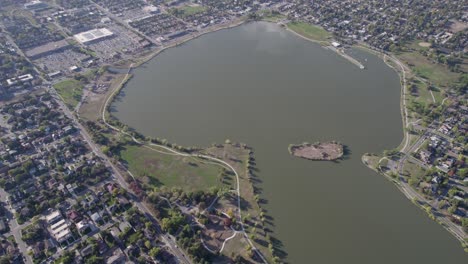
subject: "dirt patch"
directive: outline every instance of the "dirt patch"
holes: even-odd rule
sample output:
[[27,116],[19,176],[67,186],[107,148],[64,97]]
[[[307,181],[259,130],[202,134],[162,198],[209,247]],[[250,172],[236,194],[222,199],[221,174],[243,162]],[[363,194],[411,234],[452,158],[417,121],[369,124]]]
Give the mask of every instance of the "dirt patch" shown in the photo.
[[328,142],[324,143],[316,143],[312,144],[308,143],[304,143],[299,145],[289,145],[289,151],[291,155],[302,158],[312,160],[334,160],[338,159],[342,157],[344,153],[344,149],[342,144],[335,142]]
[[80,117],[86,120],[95,121],[99,120],[101,118],[101,114],[102,108],[107,98],[111,93],[122,81],[126,74],[115,74],[108,72],[106,72],[98,78],[84,99],[82,104],[79,110]]
[[224,241],[228,238],[234,234],[234,231],[225,225],[227,217],[210,214],[208,217],[208,220],[205,226],[206,228],[202,230],[201,236],[204,242],[207,247],[214,251],[219,251],[221,248]]
[[427,42],[419,42],[418,45],[422,47],[429,48],[427,47],[431,47],[431,43]]
[[[206,149],[203,153],[223,160],[231,165],[239,173],[239,180],[241,200],[242,216],[248,218],[244,221],[244,226],[248,235],[254,235],[255,239],[251,240],[268,261],[273,263],[271,251],[268,248],[268,243],[271,243],[270,239],[267,234],[266,230],[271,230],[273,226],[272,220],[268,220],[267,217],[259,204],[260,188],[254,186],[255,183],[260,182],[256,174],[255,161],[253,150],[243,144],[229,144],[216,145],[210,148]],[[246,249],[247,243],[240,233],[225,245],[223,252],[224,256],[240,255],[251,263],[262,262],[255,259],[257,255],[251,256],[250,252]],[[233,218],[238,219],[239,217],[237,207],[237,196],[236,192],[230,192],[230,195],[226,195],[218,201],[216,209],[225,212],[232,208]],[[235,175],[229,175],[234,183],[237,181]],[[258,230],[254,233],[249,233],[253,230]]]
[[468,29],[468,23],[465,23],[460,21],[454,20],[456,21],[451,21],[453,22],[450,28],[450,30],[454,33],[456,33],[465,30],[467,27]]

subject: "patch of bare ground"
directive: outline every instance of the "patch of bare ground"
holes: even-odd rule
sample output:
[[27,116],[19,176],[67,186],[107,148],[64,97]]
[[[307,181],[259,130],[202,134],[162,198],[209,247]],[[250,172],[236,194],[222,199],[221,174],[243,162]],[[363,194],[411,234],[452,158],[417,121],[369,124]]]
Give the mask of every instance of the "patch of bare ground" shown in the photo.
[[[261,208],[259,203],[266,203],[266,200],[260,198],[260,189],[258,185],[261,181],[256,174],[255,161],[253,152],[248,146],[241,144],[224,144],[209,148],[203,151],[206,154],[223,160],[230,164],[239,174],[239,180],[241,207],[242,214],[241,217],[244,223],[245,230],[250,239],[269,262],[273,262],[273,253],[282,252],[281,248],[276,246],[271,240],[270,228],[273,224],[273,218],[266,215],[264,210]],[[229,257],[240,255],[248,263],[258,261],[256,256],[251,249],[243,235],[239,234],[227,243],[222,253]],[[237,201],[236,192],[232,191],[218,202],[216,209],[221,211],[226,212],[231,208],[237,208]],[[237,218],[237,210],[233,210],[234,215],[233,219]]]
[[457,20],[453,20],[451,25],[450,28],[450,30],[454,33],[456,33],[465,30],[467,27],[468,29],[468,23],[462,22]]
[[343,145],[337,142],[327,142],[323,143],[316,143],[312,144],[308,143],[304,143],[297,145],[289,145],[289,151],[291,155],[302,158],[312,160],[325,160],[327,161],[336,160],[342,157],[344,153],[344,149]]
[[216,252],[220,251],[225,240],[233,235],[234,231],[230,228],[231,220],[226,216],[222,214],[219,215],[215,214],[208,214],[206,223],[204,229],[202,229],[201,236],[206,246],[211,250]]
[[95,81],[93,86],[89,89],[91,89],[87,94],[86,98],[83,99],[83,102],[79,110],[80,117],[86,121],[98,121],[101,117],[102,108],[105,102],[115,89],[119,89],[119,85],[121,84],[123,79],[125,78],[126,74],[117,74],[106,71],[105,73],[98,77],[97,81]]
[[422,47],[426,47],[424,48],[428,47],[431,47],[431,43],[427,42],[419,42],[418,45]]

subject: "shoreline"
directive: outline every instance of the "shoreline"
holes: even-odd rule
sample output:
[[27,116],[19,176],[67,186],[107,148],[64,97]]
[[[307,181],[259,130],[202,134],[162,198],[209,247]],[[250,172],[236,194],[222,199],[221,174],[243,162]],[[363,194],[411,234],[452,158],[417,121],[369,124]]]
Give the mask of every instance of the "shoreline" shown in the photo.
[[332,46],[327,46],[326,48],[331,50],[333,51],[350,62],[358,67],[362,70],[366,69],[365,68],[365,66],[360,62],[356,59],[349,55],[345,53],[344,49],[342,50],[339,49]]
[[[150,55],[141,57],[138,62],[132,63],[126,68],[114,67],[121,70],[127,69],[126,75],[119,85],[114,88],[106,99],[101,109],[101,120],[106,126],[119,133],[129,136],[137,144],[151,149],[155,151],[151,146],[161,148],[168,151],[167,155],[177,155],[211,160],[222,167],[226,167],[233,171],[236,176],[238,199],[237,203],[238,221],[241,225],[241,230],[237,230],[235,234],[240,233],[245,240],[251,247],[252,249],[262,261],[264,263],[268,263],[278,257],[274,254],[271,254],[271,260],[268,252],[259,251],[260,244],[256,244],[256,242],[252,242],[248,235],[248,231],[244,227],[245,223],[242,220],[242,212],[247,210],[245,208],[241,208],[240,200],[243,196],[241,194],[239,174],[230,164],[223,160],[210,156],[202,154],[202,150],[206,150],[210,147],[204,147],[194,153],[179,152],[172,144],[161,144],[150,142],[137,140],[134,136],[113,125],[109,124],[107,120],[113,119],[123,125],[127,125],[114,116],[113,116],[109,109],[114,101],[118,96],[127,83],[133,76],[131,73],[133,69],[138,67],[146,63],[167,49],[176,47],[189,41],[210,33],[226,29],[230,29],[240,26],[250,21],[246,19],[243,19],[233,24],[231,24],[198,34],[184,39],[180,42],[173,43],[161,49],[154,51]],[[257,215],[262,215],[265,209],[260,204],[257,200],[253,200],[260,210]],[[250,183],[253,191],[255,188],[254,184]],[[134,179],[136,178],[128,171],[131,177]],[[245,172],[249,175],[249,169]],[[135,130],[130,127],[130,130]]]
[[[134,66],[130,68],[136,68],[141,66],[148,62],[155,57],[168,49],[177,47],[190,41],[198,38],[204,35],[212,33],[223,30],[237,27],[249,21],[245,18],[244,18],[231,24],[224,25],[213,29],[202,32],[198,32],[198,34],[191,35],[187,37],[163,47],[155,49],[155,50],[149,53],[150,54],[139,58],[135,60],[137,61],[132,63]],[[127,67],[123,67],[122,69],[129,68]],[[120,67],[115,67],[118,68]]]
[[[281,24],[286,30],[303,39],[320,45],[324,48],[332,51],[347,60],[361,69],[365,69],[365,66],[360,62],[356,59],[342,51],[330,45],[329,46],[330,42],[326,41],[314,40],[316,39],[309,38],[293,30],[286,25],[288,24]],[[273,23],[274,22],[266,21],[265,22]]]
[[333,141],[329,142],[317,142],[312,144],[307,142],[300,144],[290,144],[288,148],[289,153],[294,157],[300,158],[313,161],[336,161],[342,158],[344,154],[344,148],[343,144]]
[[[126,85],[133,77],[131,73],[134,69],[139,67],[147,63],[151,60],[156,57],[163,52],[169,49],[177,47],[190,41],[198,38],[204,35],[227,29],[238,27],[249,21],[245,19],[241,19],[233,24],[229,24],[225,26],[220,27],[185,38],[178,42],[173,43],[165,47],[160,48],[153,51],[148,55],[138,58],[136,62],[132,62],[128,67],[122,67],[110,65],[105,66],[121,70],[126,70],[126,78],[117,86],[111,91],[109,95],[105,100],[105,104],[101,108],[101,113],[105,114],[109,114],[109,118],[114,118],[108,109],[114,102],[114,101],[119,95],[122,90]],[[123,61],[113,63],[117,64]],[[102,112],[105,111],[105,113]]]
[[400,81],[400,113],[402,120],[402,126],[403,138],[400,144],[396,148],[400,150],[404,150],[409,142],[409,137],[408,133],[404,133],[406,128],[409,123],[408,120],[408,115],[406,105],[406,96],[405,92],[406,86],[406,75],[404,67],[399,70],[393,65],[389,64],[385,57],[389,57],[393,60],[396,60],[386,54],[376,50],[364,44],[360,43],[354,46],[357,48],[364,49],[364,50],[377,56],[389,67],[395,71],[399,77]]
[[[408,114],[406,104],[406,96],[405,92],[406,84],[406,65],[401,65],[399,61],[390,54],[386,54],[376,50],[362,43],[359,43],[351,47],[360,48],[381,58],[387,66],[391,68],[398,74],[400,81],[400,109],[402,120],[402,126],[403,138],[397,149],[401,151],[405,150],[409,143],[410,136],[405,129],[409,123],[408,120]],[[229,24],[212,30],[191,36],[178,42],[173,43],[160,49],[154,51],[150,54],[141,58],[129,68],[129,74],[132,69],[140,66],[146,63],[167,49],[176,47],[189,41],[210,33],[226,29],[234,28],[242,25],[245,23],[251,21],[244,19],[233,24]],[[369,155],[364,154],[361,158],[363,164],[370,169],[380,174],[381,174],[396,186],[405,196],[419,207],[422,205],[418,204],[418,200],[413,200],[407,190],[406,191],[399,181],[393,179],[389,176],[384,174],[373,168],[365,162],[365,158]],[[325,41],[320,41],[308,38],[292,30],[285,25],[283,28],[289,31],[303,39],[318,44],[325,48],[329,48],[324,45]],[[108,105],[105,110],[112,118],[112,114],[108,111],[108,107],[110,107],[115,99],[119,95],[121,90],[131,78],[131,77],[125,80],[116,90],[114,96]],[[464,242],[463,238],[461,238],[444,224],[436,220],[436,222],[440,224],[459,241]],[[390,64],[389,60],[396,65]],[[274,23],[269,21],[265,21],[263,22]],[[341,55],[336,50],[335,52]]]
[[[326,47],[326,44],[331,44],[327,41],[322,41],[310,38],[307,37],[302,35],[288,27],[287,24],[281,24],[283,28],[297,36],[313,43],[319,44],[323,47]],[[264,21],[266,22],[271,23],[273,22],[268,21]],[[278,25],[280,24],[276,23],[274,24],[278,24]]]
[[[394,70],[399,75],[401,86],[400,107],[403,125],[402,130],[404,136],[401,143],[395,148],[400,152],[404,152],[410,143],[410,137],[409,133],[406,129],[410,123],[408,120],[408,111],[406,105],[406,70],[409,68],[391,54],[388,55],[372,48],[362,43],[360,43],[355,47],[363,49],[371,53],[376,55],[384,61],[386,65]],[[362,163],[368,168],[372,170],[378,174],[383,176],[397,187],[398,190],[405,195],[405,197],[412,201],[419,209],[425,211],[424,204],[429,204],[427,200],[416,191],[412,189],[408,191],[398,178],[395,179],[378,169],[371,166],[366,159],[373,156],[372,154],[366,153],[361,158]],[[446,220],[446,216],[432,216],[428,214],[429,219],[430,218],[445,229],[463,245],[466,245],[467,236],[462,236],[450,227],[444,220]],[[388,157],[376,155],[374,155],[380,158],[377,166],[379,166],[380,160]],[[385,58],[390,58],[395,65],[391,65]],[[394,67],[399,65],[401,69]]]
[[[360,42],[352,46],[358,48],[359,48],[377,56],[389,67],[397,73],[400,80],[400,110],[402,121],[402,126],[403,138],[400,144],[395,148],[399,151],[405,151],[410,144],[410,136],[406,129],[410,123],[409,121],[408,110],[406,104],[406,72],[409,68],[391,53],[387,54],[373,48],[364,43]],[[360,158],[363,165],[380,175],[382,175],[397,187],[397,189],[416,205],[419,209],[424,209],[420,203],[427,203],[424,201],[412,196],[404,187],[400,182],[383,173],[380,172],[367,163],[365,159],[371,155],[366,153]],[[463,238],[455,231],[451,229],[449,225],[443,222],[439,218],[435,218],[434,221],[439,224],[460,242],[464,245],[466,244],[466,234]],[[285,25],[286,29],[292,32],[296,35],[311,42],[321,44],[321,41],[310,39],[290,29]],[[389,60],[396,65],[390,64]]]

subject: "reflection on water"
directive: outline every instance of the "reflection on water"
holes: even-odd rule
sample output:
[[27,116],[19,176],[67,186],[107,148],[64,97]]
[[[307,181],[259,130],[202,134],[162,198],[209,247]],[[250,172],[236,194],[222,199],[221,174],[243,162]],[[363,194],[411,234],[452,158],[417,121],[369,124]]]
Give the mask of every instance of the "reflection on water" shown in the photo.
[[[389,182],[362,165],[360,158],[364,152],[376,152],[397,146],[402,138],[402,125],[399,104],[400,87],[397,74],[376,57],[358,50],[353,51],[353,56],[367,60],[366,70],[362,70],[331,51],[304,40],[273,24],[251,23],[237,28],[209,34],[176,48],[166,51],[135,71],[135,76],[124,89],[125,96],[115,103],[116,116],[132,127],[149,136],[165,138],[182,145],[208,145],[214,142],[222,142],[227,138],[249,144],[255,151],[263,197],[268,202],[265,206],[274,223],[274,237],[282,241],[290,263],[356,264],[397,263],[463,263],[467,258],[456,240],[440,226],[430,220]],[[347,145],[351,152],[348,158],[338,163],[309,161],[289,156],[288,144],[313,141],[337,140]]]

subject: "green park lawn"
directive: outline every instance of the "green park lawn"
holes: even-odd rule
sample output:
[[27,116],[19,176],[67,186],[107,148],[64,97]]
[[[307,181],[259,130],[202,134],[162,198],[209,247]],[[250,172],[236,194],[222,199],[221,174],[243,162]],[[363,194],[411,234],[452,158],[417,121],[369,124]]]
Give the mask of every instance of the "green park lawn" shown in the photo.
[[179,187],[187,191],[207,190],[213,187],[219,187],[223,185],[220,179],[221,171],[221,167],[215,164],[207,163],[195,158],[178,156],[163,154],[139,145],[127,145],[120,153],[121,159],[127,164],[128,168],[133,175],[149,185],[158,186],[175,187]]
[[[411,95],[411,93],[409,93],[415,100],[421,103],[427,104],[430,103],[434,103],[438,105],[441,103],[444,97],[441,90],[436,88],[432,90],[433,98],[431,94],[431,91],[428,90],[428,85],[419,80],[415,80],[414,83],[416,85],[417,89],[417,95],[415,96]],[[411,86],[411,83],[407,84]],[[434,101],[435,98],[435,103]]]
[[206,7],[202,6],[193,6],[188,5],[178,8],[174,8],[170,10],[173,14],[177,12],[179,12],[182,17],[187,17],[196,14],[204,12],[206,9]]
[[264,11],[260,13],[262,14],[262,20],[269,22],[275,23],[282,19],[287,17],[281,14],[275,14],[270,11]]
[[452,72],[445,66],[437,63],[432,62],[422,55],[415,51],[416,52],[403,52],[397,55],[403,62],[410,66],[414,73],[419,76],[431,82],[439,87],[445,88],[458,81],[459,74]]
[[307,38],[318,41],[327,41],[331,36],[331,34],[322,28],[318,26],[313,25],[303,22],[291,22],[287,24],[288,28],[301,35]]
[[422,180],[422,179],[425,175],[426,172],[425,169],[418,165],[414,163],[407,161],[406,160],[403,166],[403,173],[404,175],[408,175],[415,180],[418,181]]
[[73,79],[69,79],[58,83],[54,85],[54,87],[59,94],[63,99],[66,105],[72,110],[74,109],[81,99],[83,92],[83,86],[81,82],[77,80]]

